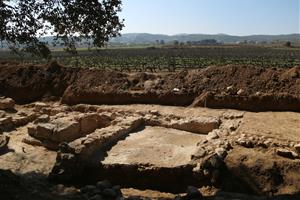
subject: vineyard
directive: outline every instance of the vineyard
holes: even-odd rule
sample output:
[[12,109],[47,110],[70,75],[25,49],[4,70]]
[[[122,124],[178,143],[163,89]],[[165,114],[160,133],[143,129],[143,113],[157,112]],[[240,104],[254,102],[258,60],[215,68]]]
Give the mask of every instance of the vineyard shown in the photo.
[[[53,59],[57,60],[65,66],[82,67],[90,67],[104,69],[109,69],[121,71],[173,71],[183,69],[190,69],[201,68],[213,65],[222,66],[231,64],[236,65],[242,65],[264,67],[292,67],[300,64],[300,48],[281,48],[257,46],[249,46],[237,45],[227,46],[207,46],[191,48],[160,48],[154,47],[142,48],[112,49],[90,50],[79,50],[77,55],[71,55],[63,51],[53,51]],[[47,61],[29,56],[18,57],[6,52],[0,52],[1,59],[8,59],[31,64],[41,64]]]

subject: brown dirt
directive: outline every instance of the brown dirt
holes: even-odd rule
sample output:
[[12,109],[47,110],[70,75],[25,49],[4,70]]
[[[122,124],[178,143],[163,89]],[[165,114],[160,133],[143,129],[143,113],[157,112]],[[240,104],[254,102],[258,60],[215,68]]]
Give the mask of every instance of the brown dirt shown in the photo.
[[[299,184],[300,178],[298,174],[298,171],[300,167],[300,163],[295,160],[288,161],[284,158],[277,156],[274,150],[252,149],[235,147],[230,153],[227,158],[226,163],[231,173],[231,176],[239,178],[244,186],[247,185],[254,193],[262,195],[262,194],[266,193],[272,196],[278,194],[285,194],[298,193],[300,188]],[[281,189],[274,189],[278,187],[279,185]],[[228,190],[237,188],[227,188]],[[226,186],[230,186],[229,184]]]
[[5,63],[7,64],[0,64],[0,94],[11,97],[20,103],[25,103],[32,102],[38,99],[49,96],[53,96],[60,97],[63,93],[67,86],[73,82],[76,78],[76,73],[79,69],[64,68],[56,64],[52,64],[44,66],[40,66],[28,65],[25,66],[18,64]]
[[138,103],[147,104],[174,105],[187,106],[193,104],[195,106],[205,106],[215,108],[231,108],[254,111],[275,110],[300,111],[300,76],[299,67],[287,69],[267,68],[240,66],[228,66],[218,67],[212,66],[204,69],[184,71],[180,71],[171,73],[124,73],[94,69],[67,68],[59,65],[54,62],[44,66],[23,66],[15,64],[4,63],[0,64],[0,94],[11,97],[19,103],[26,103],[41,99],[50,100],[57,98],[62,98],[62,102],[69,104],[87,103],[90,104],[134,104]]

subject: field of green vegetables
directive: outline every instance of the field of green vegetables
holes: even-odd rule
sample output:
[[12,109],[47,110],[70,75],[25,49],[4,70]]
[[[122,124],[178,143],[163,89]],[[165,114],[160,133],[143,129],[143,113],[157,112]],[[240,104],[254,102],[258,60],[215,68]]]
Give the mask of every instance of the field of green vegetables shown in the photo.
[[[63,51],[53,51],[52,55],[53,59],[57,60],[62,64],[66,66],[79,67],[92,67],[106,69],[111,69],[123,71],[173,71],[179,69],[190,69],[201,68],[213,65],[226,65],[230,64],[267,67],[290,67],[300,65],[300,48],[280,48],[256,46],[242,46],[235,45],[231,46],[208,46],[189,48],[154,48],[156,47],[140,48],[106,49],[87,51],[89,50],[80,50],[76,56],[67,53]],[[19,57],[13,56],[6,52],[0,52],[1,59],[7,59],[20,62],[38,64],[47,62],[43,60],[29,56]]]

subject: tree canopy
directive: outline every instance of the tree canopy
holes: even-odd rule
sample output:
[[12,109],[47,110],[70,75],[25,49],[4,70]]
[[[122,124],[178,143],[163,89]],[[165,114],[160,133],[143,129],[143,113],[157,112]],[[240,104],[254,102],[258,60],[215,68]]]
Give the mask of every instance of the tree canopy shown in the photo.
[[123,26],[123,20],[118,17],[118,14],[121,10],[121,0],[38,0],[0,0],[0,41],[5,41],[13,51],[26,51],[42,57],[47,58],[51,53],[46,44],[38,38],[47,35],[54,35],[56,40],[61,40],[65,45],[67,51],[76,52],[76,42],[86,39],[91,40],[94,46],[99,47],[103,46],[110,38],[118,36]]

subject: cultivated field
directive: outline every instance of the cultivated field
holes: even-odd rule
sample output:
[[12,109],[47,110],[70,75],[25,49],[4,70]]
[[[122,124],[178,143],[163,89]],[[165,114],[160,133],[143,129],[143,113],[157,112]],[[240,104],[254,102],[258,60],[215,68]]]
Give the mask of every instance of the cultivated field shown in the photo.
[[[83,49],[79,49],[77,56],[71,55],[61,50],[55,50],[53,53],[53,58],[61,63],[65,66],[88,67],[93,67],[103,69],[112,69],[120,71],[171,71],[185,69],[203,68],[212,65],[223,66],[228,64],[254,66],[267,67],[292,67],[300,64],[300,47],[294,47],[290,48],[282,46],[236,45],[223,45],[221,46],[171,47],[158,47],[136,48],[110,49],[91,50]],[[12,55],[7,52],[0,52],[1,58],[5,59],[13,60],[18,62],[40,64],[46,62],[44,60],[25,55],[22,57]]]

